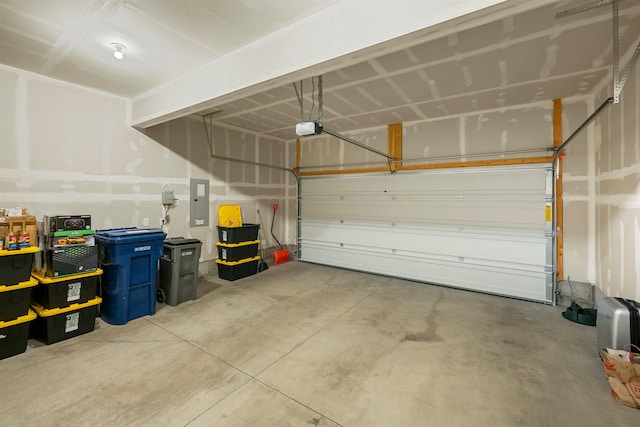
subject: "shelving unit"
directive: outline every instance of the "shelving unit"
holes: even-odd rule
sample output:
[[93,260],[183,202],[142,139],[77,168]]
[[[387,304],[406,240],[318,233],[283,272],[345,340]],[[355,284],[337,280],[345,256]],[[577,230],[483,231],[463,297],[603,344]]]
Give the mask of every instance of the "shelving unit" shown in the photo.
[[218,258],[216,262],[219,277],[225,280],[233,281],[256,274],[260,258],[257,254],[260,241],[258,240],[259,224],[243,223],[240,205],[219,205],[218,210],[218,241],[216,245],[218,249]]

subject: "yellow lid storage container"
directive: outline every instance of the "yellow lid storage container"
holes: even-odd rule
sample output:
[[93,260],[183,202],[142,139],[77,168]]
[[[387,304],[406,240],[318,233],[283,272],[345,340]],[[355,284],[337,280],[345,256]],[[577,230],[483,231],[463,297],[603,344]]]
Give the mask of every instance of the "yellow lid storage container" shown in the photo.
[[45,309],[42,305],[35,303],[30,307],[35,311],[38,317],[34,323],[34,331],[36,336],[44,341],[46,344],[50,344],[93,331],[95,326],[95,322],[98,312],[98,307],[102,300],[99,296],[87,302],[79,304],[72,304],[68,307],[49,309]]
[[238,227],[242,226],[241,210],[239,205],[220,205],[218,208],[219,225],[225,227]]

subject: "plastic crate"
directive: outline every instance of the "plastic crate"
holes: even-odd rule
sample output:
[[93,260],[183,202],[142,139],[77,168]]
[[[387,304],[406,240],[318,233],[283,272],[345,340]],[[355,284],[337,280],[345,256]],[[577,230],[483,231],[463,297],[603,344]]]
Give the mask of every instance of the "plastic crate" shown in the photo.
[[31,301],[32,291],[38,282],[34,279],[32,279],[13,285],[0,285],[0,321],[9,321],[28,314],[29,306]]
[[59,278],[49,278],[33,272],[32,277],[37,280],[38,285],[34,288],[33,295],[33,299],[39,304],[48,309],[66,307],[72,304],[81,304],[93,299],[97,296],[98,284],[100,276],[104,272],[100,269],[95,270],[97,271]]
[[36,318],[36,315],[34,311],[28,309],[28,313],[10,321],[0,321],[0,359],[2,359],[25,352],[28,340],[30,327],[30,322]]
[[100,266],[103,270],[102,281],[102,318],[108,323],[118,325],[126,324],[130,320],[149,315],[155,314],[156,306],[158,262],[163,252],[163,244],[166,234],[161,230],[156,228],[148,229],[138,229],[133,227],[95,231],[95,236],[98,247]]
[[35,246],[33,246],[15,250],[0,250],[0,285],[13,285],[30,280],[30,276],[32,268],[35,253],[39,252],[39,248]]
[[257,269],[260,256],[255,257],[233,262],[224,261],[216,259],[219,277],[225,280],[233,281],[253,275],[257,274]]
[[217,226],[219,238],[218,240],[223,243],[240,243],[248,241],[254,241],[258,239],[259,224],[243,224],[242,226],[236,227],[231,227]]
[[218,257],[220,260],[233,262],[248,258],[252,258],[258,255],[258,247],[260,240],[246,242],[233,244],[234,243],[225,243],[217,242],[216,244],[218,248]]
[[48,344],[57,342],[93,331],[95,327],[95,321],[98,311],[98,306],[102,300],[99,296],[82,304],[73,304],[67,307],[61,308],[47,309],[36,303],[32,304],[32,309],[37,313],[37,318],[34,322],[34,335]]
[[159,286],[164,294],[164,300],[168,305],[175,306],[185,301],[196,299],[197,293],[198,269],[202,242],[197,239],[192,239],[178,237],[165,240],[163,255],[160,260],[159,271]]

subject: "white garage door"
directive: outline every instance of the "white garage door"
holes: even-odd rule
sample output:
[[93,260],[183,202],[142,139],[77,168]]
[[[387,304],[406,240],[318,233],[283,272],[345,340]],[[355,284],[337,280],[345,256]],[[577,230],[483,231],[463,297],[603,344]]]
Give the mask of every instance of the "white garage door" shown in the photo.
[[550,303],[553,292],[553,172],[549,164],[511,167],[462,168],[388,174],[305,177],[301,181],[300,260],[496,294]]

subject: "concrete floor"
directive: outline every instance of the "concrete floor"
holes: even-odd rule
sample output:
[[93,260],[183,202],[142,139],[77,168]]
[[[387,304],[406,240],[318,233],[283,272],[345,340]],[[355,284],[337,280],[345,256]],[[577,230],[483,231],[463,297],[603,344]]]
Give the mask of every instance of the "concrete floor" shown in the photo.
[[199,298],[174,307],[159,305],[157,313],[116,327],[99,320],[95,331],[48,346],[31,339],[25,353],[0,361],[0,426],[186,426],[519,426],[638,426],[640,411],[618,405],[610,394],[596,350],[595,328],[566,321],[556,307],[291,261],[237,282],[216,281],[199,283]]

